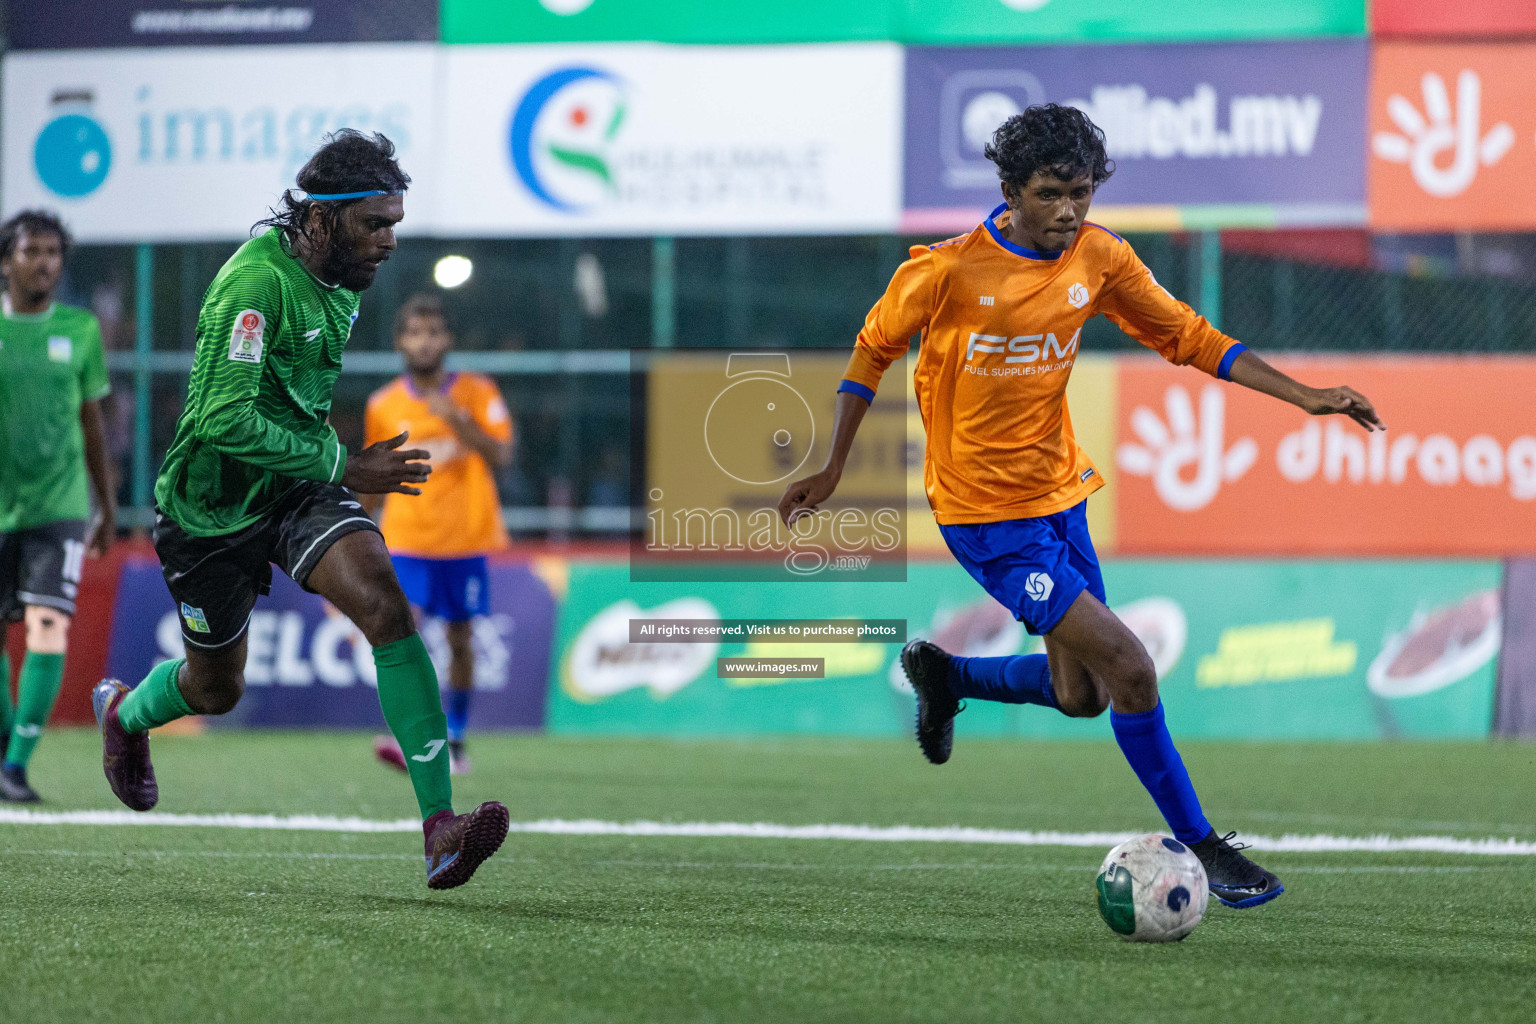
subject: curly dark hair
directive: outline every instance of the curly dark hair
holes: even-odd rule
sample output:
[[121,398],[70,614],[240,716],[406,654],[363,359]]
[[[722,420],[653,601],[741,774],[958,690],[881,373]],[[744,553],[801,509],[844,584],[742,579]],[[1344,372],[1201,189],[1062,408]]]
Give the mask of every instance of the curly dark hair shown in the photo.
[[1032,106],[1003,122],[983,150],[985,157],[995,163],[1002,182],[1022,189],[1036,173],[1044,171],[1066,181],[1084,174],[1090,175],[1095,189],[1112,175],[1115,166],[1107,156],[1104,132],[1079,109],[1052,103]]
[[269,210],[270,216],[253,224],[252,233],[264,227],[279,227],[289,245],[309,234],[309,211],[318,205],[324,224],[334,239],[343,209],[361,200],[318,201],[307,198],[311,194],[340,194],[372,190],[404,192],[412,181],[395,160],[396,147],[388,138],[378,132],[369,135],[354,129],[342,129],[326,136],[324,143],[299,171],[296,177],[297,190],[285,190],[278,208]]
[[38,209],[21,211],[0,225],[0,260],[10,258],[23,230],[30,235],[45,232],[54,233],[60,240],[62,249],[66,256],[72,244],[72,238],[58,216],[49,211]]

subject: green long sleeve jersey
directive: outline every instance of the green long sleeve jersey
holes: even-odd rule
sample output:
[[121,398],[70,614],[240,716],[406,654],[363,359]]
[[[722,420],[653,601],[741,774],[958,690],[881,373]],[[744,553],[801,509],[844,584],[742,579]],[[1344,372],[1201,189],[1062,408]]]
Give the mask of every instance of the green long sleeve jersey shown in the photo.
[[327,420],[346,342],[359,311],[358,293],[321,283],[283,245],[281,232],[274,228],[244,244],[221,269],[205,295],[198,321],[196,348],[186,404],[154,492],[159,508],[191,536],[216,536],[238,531],[261,519],[297,480],[340,481],[347,454]]

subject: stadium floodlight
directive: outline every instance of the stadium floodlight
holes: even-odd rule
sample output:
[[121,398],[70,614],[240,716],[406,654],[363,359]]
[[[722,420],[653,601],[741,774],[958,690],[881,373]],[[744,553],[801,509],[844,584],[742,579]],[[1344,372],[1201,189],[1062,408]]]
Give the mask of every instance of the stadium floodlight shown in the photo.
[[433,273],[434,279],[438,286],[445,289],[451,289],[459,287],[469,279],[473,271],[473,262],[463,255],[446,255],[436,262]]

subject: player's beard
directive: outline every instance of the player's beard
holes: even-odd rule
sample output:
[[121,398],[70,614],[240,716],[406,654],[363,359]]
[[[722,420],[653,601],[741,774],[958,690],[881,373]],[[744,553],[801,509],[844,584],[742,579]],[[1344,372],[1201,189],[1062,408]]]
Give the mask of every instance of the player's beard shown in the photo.
[[[351,291],[363,291],[373,283],[378,269],[376,265],[359,257],[351,244],[337,240],[328,247],[323,266],[322,279],[335,282]],[[382,259],[388,259],[387,253]]]

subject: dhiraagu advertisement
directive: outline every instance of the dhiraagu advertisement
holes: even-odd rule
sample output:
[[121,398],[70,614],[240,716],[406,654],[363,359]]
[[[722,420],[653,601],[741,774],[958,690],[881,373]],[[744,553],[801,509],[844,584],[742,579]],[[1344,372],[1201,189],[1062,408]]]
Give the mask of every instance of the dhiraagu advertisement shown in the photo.
[[[1347,739],[1487,736],[1490,729],[1501,627],[1499,563],[1482,561],[1116,561],[1104,565],[1111,605],[1142,640],[1157,667],[1171,728],[1177,737],[1223,739]],[[914,704],[898,665],[899,642],[771,643],[751,639],[698,642],[631,642],[631,619],[905,619],[908,637],[925,635],[955,654],[994,656],[1038,650],[1040,644],[956,565],[929,560],[910,565],[906,583],[782,584],[631,583],[623,563],[574,563],[560,623],[547,720],[551,732],[695,735],[781,733],[909,735]],[[971,702],[957,721],[957,737],[1109,737],[1108,719],[1073,720],[1040,708]],[[823,658],[821,679],[722,679],[717,658]]]

